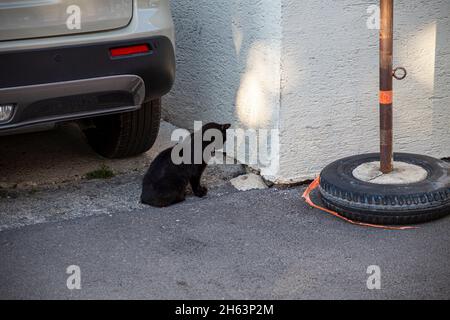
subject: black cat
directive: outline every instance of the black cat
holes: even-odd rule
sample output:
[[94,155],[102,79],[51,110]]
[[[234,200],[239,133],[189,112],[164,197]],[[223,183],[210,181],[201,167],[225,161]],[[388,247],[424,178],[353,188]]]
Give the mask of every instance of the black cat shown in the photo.
[[[141,202],[156,207],[166,207],[181,202],[185,200],[187,186],[189,182],[196,197],[205,197],[207,193],[207,188],[201,185],[201,177],[207,165],[207,163],[213,155],[215,149],[222,149],[226,140],[226,130],[230,128],[230,124],[221,125],[216,123],[209,123],[202,127],[201,132],[195,132],[188,137],[180,144],[164,151],[154,160],[144,178],[141,198]],[[174,163],[172,156],[175,147],[178,150],[191,150],[190,155],[183,154],[183,151],[179,152],[179,157],[186,160],[182,163]],[[204,139],[204,134],[211,129],[215,129],[220,132],[222,141],[215,141],[214,137]],[[201,158],[194,156],[195,152],[195,142],[196,141],[195,135],[200,136],[201,147],[197,147],[197,152],[201,150]],[[206,148],[208,148],[208,154],[212,146],[211,154],[204,159],[203,154]]]

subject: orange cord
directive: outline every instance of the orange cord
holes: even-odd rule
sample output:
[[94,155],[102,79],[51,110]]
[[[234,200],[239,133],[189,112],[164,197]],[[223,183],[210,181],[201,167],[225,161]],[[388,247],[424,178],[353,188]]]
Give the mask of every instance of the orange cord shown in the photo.
[[320,182],[320,177],[319,177],[313,181],[306,190],[302,196],[305,200],[310,206],[320,210],[328,213],[351,224],[361,226],[381,229],[392,230],[406,230],[419,229],[416,227],[410,227],[404,226],[400,227],[379,225],[364,223],[354,221],[343,216],[331,210],[322,207],[318,205],[314,204],[310,197],[311,192],[315,190],[319,186]]

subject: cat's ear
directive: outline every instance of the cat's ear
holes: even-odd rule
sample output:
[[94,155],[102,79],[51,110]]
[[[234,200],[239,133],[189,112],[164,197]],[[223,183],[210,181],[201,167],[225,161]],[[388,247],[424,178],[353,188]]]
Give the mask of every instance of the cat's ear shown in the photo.
[[231,124],[225,124],[223,125],[222,126],[222,130],[224,131],[230,128],[231,126]]

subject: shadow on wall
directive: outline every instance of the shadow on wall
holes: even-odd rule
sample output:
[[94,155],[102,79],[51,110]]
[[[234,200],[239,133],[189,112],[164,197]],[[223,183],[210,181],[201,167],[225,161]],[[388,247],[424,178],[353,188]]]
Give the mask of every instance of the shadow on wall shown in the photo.
[[177,37],[177,78],[173,91],[165,98],[164,118],[177,126],[193,129],[193,121],[200,120],[205,121],[230,122],[240,126],[256,128],[260,127],[271,128],[278,115],[279,95],[281,30],[280,23],[281,10],[279,1],[244,1],[234,0],[230,1],[210,0],[173,0],[172,5]]

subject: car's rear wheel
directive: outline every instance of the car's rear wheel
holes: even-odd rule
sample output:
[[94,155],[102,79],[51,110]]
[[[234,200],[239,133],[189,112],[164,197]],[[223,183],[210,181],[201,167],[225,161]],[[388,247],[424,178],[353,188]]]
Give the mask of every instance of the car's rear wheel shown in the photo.
[[142,105],[140,109],[136,111],[99,117],[93,119],[94,127],[85,130],[85,134],[89,143],[94,150],[101,155],[107,158],[125,158],[141,154],[149,150],[154,144],[158,134],[159,130],[161,114],[161,99],[156,99]]

